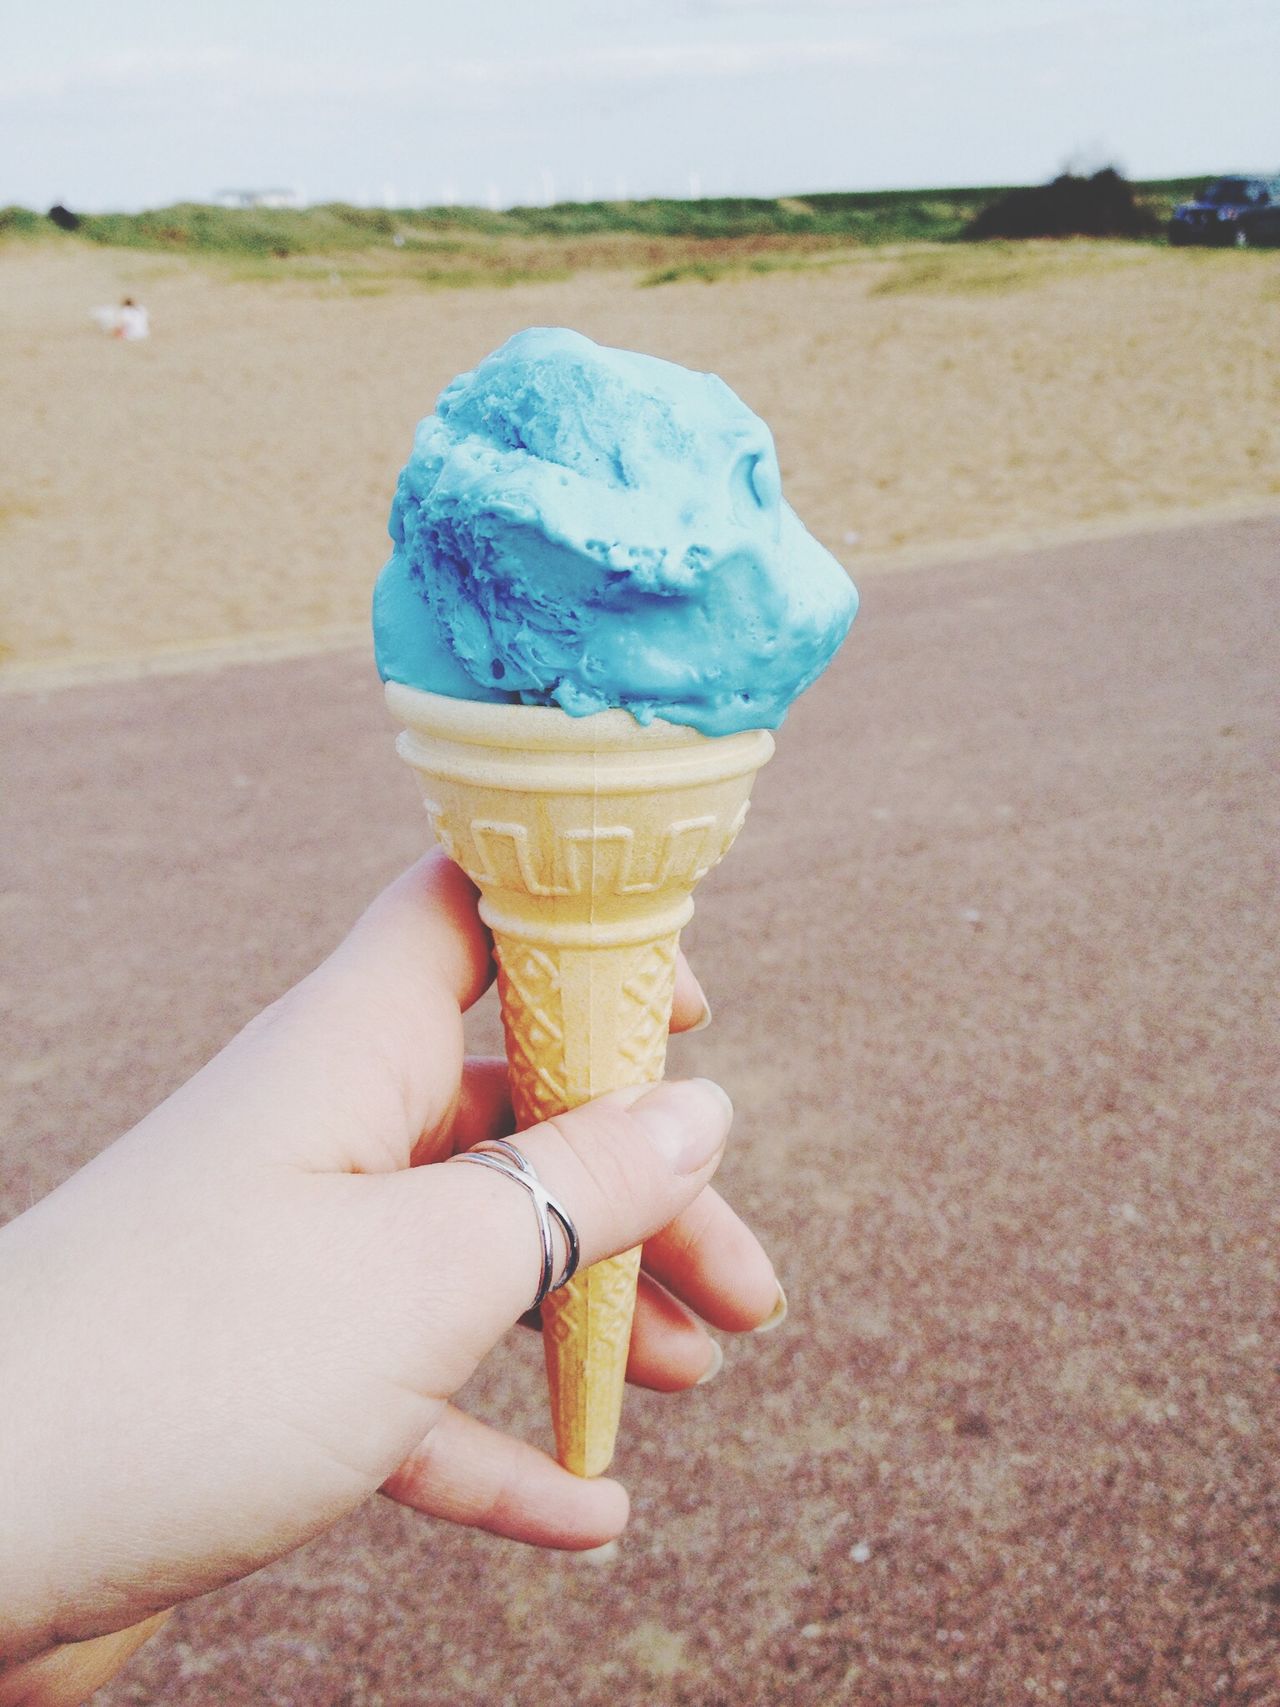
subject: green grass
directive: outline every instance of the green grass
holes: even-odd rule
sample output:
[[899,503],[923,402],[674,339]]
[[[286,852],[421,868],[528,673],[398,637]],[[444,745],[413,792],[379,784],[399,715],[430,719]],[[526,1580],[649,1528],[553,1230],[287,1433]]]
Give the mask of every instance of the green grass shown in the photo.
[[37,237],[56,232],[55,228],[41,215],[19,206],[9,205],[0,208],[0,239],[19,237]]
[[[582,203],[493,211],[477,208],[367,209],[336,203],[301,209],[231,209],[189,202],[138,214],[86,214],[73,238],[110,246],[208,255],[231,254],[281,258],[393,247],[457,255],[484,243],[632,238],[708,242],[766,238],[875,243],[954,238],[982,204],[999,192],[993,189],[831,194],[775,199],[722,198],[688,202],[665,200]],[[37,214],[13,207],[0,211],[0,235],[33,235],[56,230]]]
[[[594,267],[633,269],[647,285],[835,263],[854,252],[893,244],[955,244],[974,215],[1008,187],[823,193],[788,197],[576,203],[498,211],[469,207],[370,209],[335,203],[300,209],[231,209],[191,202],[137,214],[87,214],[74,234],[59,231],[44,216],[19,207],[0,208],[0,241],[37,238],[197,258],[226,266],[228,278],[323,283],[337,281],[355,294],[368,294],[400,284],[430,289],[557,279]],[[1205,179],[1151,181],[1137,186],[1142,200],[1161,221]],[[930,268],[941,265],[922,258],[913,273],[879,288],[928,289]],[[993,275],[976,274],[967,289],[1000,288]]]

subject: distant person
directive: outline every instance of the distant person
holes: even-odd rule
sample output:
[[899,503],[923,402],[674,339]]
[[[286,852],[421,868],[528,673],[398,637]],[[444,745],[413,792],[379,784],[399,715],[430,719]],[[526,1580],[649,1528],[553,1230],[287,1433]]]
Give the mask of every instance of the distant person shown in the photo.
[[117,339],[127,341],[139,341],[149,337],[149,315],[147,309],[129,297],[125,297],[119,306],[104,306],[91,310],[91,317],[103,332]]
[[115,336],[126,341],[136,341],[149,338],[149,317],[147,309],[129,297],[125,297],[121,304]]

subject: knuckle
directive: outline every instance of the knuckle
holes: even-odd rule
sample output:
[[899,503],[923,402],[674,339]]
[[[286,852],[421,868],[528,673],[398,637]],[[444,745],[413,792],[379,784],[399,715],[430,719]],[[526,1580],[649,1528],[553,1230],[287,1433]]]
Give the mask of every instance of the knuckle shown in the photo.
[[573,1158],[578,1172],[576,1181],[611,1212],[629,1211],[643,1199],[649,1147],[625,1108],[598,1102],[579,1113],[554,1117],[546,1125],[555,1132]]
[[720,1227],[719,1202],[710,1191],[704,1191],[665,1231],[664,1240],[672,1257],[679,1261],[697,1259]]

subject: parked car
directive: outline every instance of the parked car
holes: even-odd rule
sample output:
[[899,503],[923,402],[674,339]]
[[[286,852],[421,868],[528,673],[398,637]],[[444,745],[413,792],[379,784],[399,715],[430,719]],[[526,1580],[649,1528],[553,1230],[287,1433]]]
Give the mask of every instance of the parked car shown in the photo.
[[1280,243],[1280,178],[1252,176],[1227,176],[1210,181],[1194,201],[1178,206],[1173,213],[1168,232],[1170,242],[1175,245],[1192,244],[1231,245],[1242,247]]

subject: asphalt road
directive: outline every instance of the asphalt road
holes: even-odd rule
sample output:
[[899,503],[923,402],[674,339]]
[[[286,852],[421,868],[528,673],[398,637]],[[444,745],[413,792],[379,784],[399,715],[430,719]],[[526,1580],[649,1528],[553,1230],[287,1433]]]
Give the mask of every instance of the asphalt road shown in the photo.
[[[397,1704],[749,1707],[767,1703],[1280,1703],[1280,1235],[1276,900],[1280,526],[1273,520],[1204,527],[869,578],[856,631],[836,668],[792,713],[733,856],[705,884],[687,943],[717,1010],[711,1030],[673,1045],[673,1069],[720,1077],[741,1111],[723,1185],[768,1236],[792,1298],[790,1321],[775,1335],[730,1346],[722,1377],[693,1395],[630,1400],[617,1468],[635,1495],[634,1524],[612,1563],[562,1559],[435,1526],[378,1501],[286,1562],[183,1611],[100,1699],[104,1707]],[[0,1165],[6,1214],[52,1186],[195,1068],[251,1013],[314,962],[426,834],[366,657],[346,654],[1,698],[8,827],[2,895],[9,1016]],[[521,1342],[474,1383],[477,1409],[546,1441],[537,1347]]]

